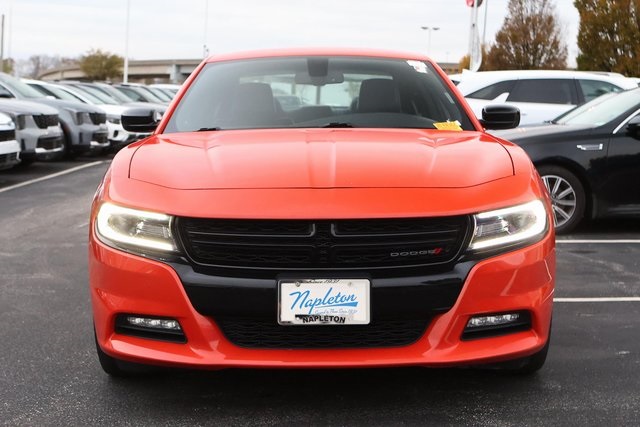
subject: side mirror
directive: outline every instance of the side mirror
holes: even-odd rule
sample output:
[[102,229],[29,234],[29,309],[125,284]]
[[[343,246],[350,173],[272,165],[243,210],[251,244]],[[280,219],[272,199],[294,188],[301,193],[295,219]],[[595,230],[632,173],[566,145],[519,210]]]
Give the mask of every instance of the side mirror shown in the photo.
[[161,114],[157,110],[143,108],[127,109],[122,115],[121,120],[123,128],[128,132],[137,133],[149,133],[154,131],[160,122]]
[[487,129],[492,129],[496,130],[503,129],[509,129],[516,128],[520,122],[520,110],[516,107],[509,105],[486,105],[482,111],[482,118],[480,121],[483,126]]
[[627,123],[626,130],[627,135],[635,139],[640,139],[640,115],[637,115],[634,117]]

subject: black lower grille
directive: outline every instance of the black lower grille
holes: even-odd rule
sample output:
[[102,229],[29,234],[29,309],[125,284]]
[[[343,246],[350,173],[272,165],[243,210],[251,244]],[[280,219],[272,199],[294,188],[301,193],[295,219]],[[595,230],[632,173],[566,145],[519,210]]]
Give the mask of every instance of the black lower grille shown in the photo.
[[0,155],[0,165],[4,164],[17,162],[18,158],[18,154],[16,153],[10,153],[8,154],[4,154]]
[[454,217],[387,219],[337,220],[229,220],[189,218],[178,218],[177,231],[188,255],[196,264],[228,267],[270,269],[362,269],[434,265],[452,262],[461,251],[466,238],[469,221],[467,215]]
[[62,147],[64,143],[61,136],[54,137],[40,137],[37,142],[37,147],[48,150],[52,150],[57,149]]
[[92,140],[97,142],[101,144],[106,144],[108,141],[108,135],[107,133],[99,132],[95,132],[93,135]]
[[248,319],[224,319],[217,322],[226,338],[234,344],[241,347],[252,348],[281,349],[319,349],[342,348],[377,348],[405,346],[414,343],[424,334],[429,322],[425,320],[380,320],[367,325],[321,326],[282,326],[273,321],[256,320]]

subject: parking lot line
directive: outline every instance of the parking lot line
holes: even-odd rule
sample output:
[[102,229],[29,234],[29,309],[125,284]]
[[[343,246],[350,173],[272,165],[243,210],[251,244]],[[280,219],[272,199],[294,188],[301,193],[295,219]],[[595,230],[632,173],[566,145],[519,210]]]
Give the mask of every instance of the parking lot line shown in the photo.
[[48,175],[27,181],[0,189],[0,193],[1,193],[15,189],[57,177],[75,172],[83,169],[102,164],[108,162],[103,160],[85,164]]
[[627,243],[636,244],[640,243],[640,239],[559,239],[561,240],[556,240],[556,244],[598,244],[602,243],[607,244],[623,244]]
[[614,302],[640,302],[640,297],[594,297],[590,298],[554,298],[554,302],[563,303],[583,303]]

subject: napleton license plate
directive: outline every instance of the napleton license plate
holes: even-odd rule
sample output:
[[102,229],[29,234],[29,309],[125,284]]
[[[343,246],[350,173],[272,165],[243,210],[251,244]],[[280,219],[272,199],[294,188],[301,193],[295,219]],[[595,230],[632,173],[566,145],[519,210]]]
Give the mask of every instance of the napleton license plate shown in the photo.
[[370,281],[366,279],[300,279],[298,280],[281,280],[278,285],[279,304],[278,317],[278,323],[282,325],[343,325],[370,324]]

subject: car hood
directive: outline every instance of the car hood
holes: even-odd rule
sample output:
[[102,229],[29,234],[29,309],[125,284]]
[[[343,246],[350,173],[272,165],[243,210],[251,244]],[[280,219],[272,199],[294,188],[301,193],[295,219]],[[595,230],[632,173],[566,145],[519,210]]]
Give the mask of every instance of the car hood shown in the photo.
[[54,108],[36,102],[13,99],[0,99],[0,111],[5,113],[16,114],[21,114],[38,115],[42,114],[49,115],[58,114],[58,110]]
[[575,125],[553,124],[548,124],[531,126],[524,126],[513,129],[498,131],[491,131],[492,134],[504,139],[515,142],[523,140],[535,139],[538,140],[550,137],[565,137],[570,135],[587,134],[591,132],[594,127],[593,125]]
[[506,149],[491,136],[478,132],[452,132],[444,131],[365,129],[283,129],[271,130],[228,131],[155,135],[139,145],[131,161],[129,175],[132,179],[176,189],[262,189],[301,188],[451,188],[470,187],[513,175],[512,160]]
[[79,102],[60,100],[56,99],[43,98],[34,99],[34,102],[42,103],[58,109],[68,109],[80,112],[97,113],[105,113],[99,107],[92,105]]

